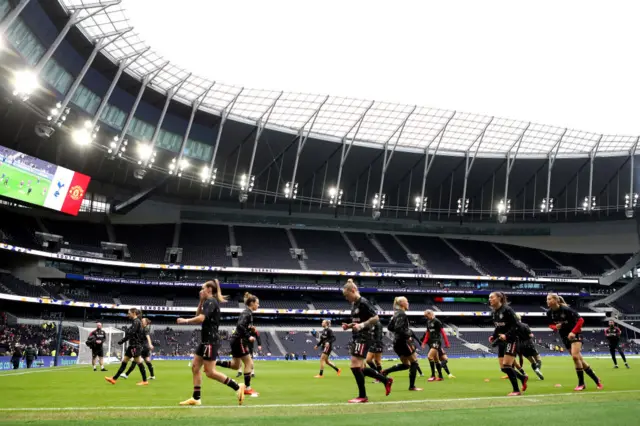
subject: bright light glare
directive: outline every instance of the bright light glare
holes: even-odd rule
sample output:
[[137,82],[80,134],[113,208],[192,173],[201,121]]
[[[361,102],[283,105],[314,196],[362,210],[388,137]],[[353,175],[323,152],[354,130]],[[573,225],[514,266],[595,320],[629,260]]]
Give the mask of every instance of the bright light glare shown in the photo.
[[334,196],[336,195],[337,191],[338,190],[334,187],[333,187],[329,189],[329,195],[333,197]]
[[14,95],[18,95],[27,96],[31,95],[39,86],[37,77],[32,71],[28,70],[23,70],[15,73],[13,82],[14,88]]
[[150,157],[152,153],[152,149],[150,145],[146,144],[139,144],[137,148],[138,154],[140,159],[145,160],[146,160]]
[[185,159],[182,159],[180,162],[180,168],[183,169],[187,169],[190,165],[189,161]]
[[92,140],[92,136],[90,132],[85,128],[81,128],[79,129],[75,129],[72,133],[72,140],[77,144],[83,146],[89,145],[90,144]]

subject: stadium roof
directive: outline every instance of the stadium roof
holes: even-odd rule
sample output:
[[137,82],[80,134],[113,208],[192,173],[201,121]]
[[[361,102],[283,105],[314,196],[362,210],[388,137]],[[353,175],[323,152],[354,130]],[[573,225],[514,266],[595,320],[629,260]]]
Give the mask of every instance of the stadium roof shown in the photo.
[[[355,137],[354,145],[382,148],[388,143],[393,145],[397,142],[397,150],[412,152],[423,152],[427,149],[446,155],[462,156],[468,154],[483,157],[504,157],[510,154],[520,157],[543,158],[556,153],[558,157],[612,156],[627,155],[634,152],[639,136],[607,135],[477,114],[418,106],[304,93],[288,93],[233,86],[194,74],[156,53],[134,29],[106,47],[103,53],[116,63],[141,51],[139,58],[126,69],[128,73],[138,79],[154,75],[150,86],[163,94],[175,90],[174,100],[190,105],[201,99],[200,110],[219,115],[227,108],[231,119],[254,125],[268,117],[267,128],[293,134],[308,130],[313,138],[337,142]],[[79,29],[91,40],[130,28],[126,6],[119,2],[80,22]],[[59,0],[68,12],[82,6],[116,3],[108,0]],[[96,10],[82,10],[81,15],[87,16]]]

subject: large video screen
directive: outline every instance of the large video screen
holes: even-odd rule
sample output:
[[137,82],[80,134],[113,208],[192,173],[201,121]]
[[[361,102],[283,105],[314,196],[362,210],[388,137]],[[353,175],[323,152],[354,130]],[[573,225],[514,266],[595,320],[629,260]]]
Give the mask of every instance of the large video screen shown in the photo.
[[0,146],[0,195],[9,198],[55,210],[72,215],[77,215],[83,200],[91,178],[86,175],[64,168],[11,149]]

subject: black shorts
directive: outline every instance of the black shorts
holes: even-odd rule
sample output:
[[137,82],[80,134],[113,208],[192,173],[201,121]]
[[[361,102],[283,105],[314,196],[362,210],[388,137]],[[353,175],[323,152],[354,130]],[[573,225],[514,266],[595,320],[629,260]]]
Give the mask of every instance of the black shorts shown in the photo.
[[351,341],[349,345],[350,355],[354,357],[361,358],[366,358],[366,355],[369,351],[370,344],[366,341]]
[[579,333],[575,335],[575,339],[571,340],[567,337],[562,337],[563,342],[565,346],[568,350],[570,350],[573,343],[580,342],[580,344],[583,340],[583,338],[581,334]]
[[151,352],[148,346],[143,346],[141,353],[141,357],[143,358],[147,358],[151,356]]
[[531,341],[526,341],[528,342],[521,342],[519,346],[518,350],[521,355],[526,358],[533,357],[537,357],[539,354],[535,346]]
[[619,342],[609,342],[609,349],[612,350],[616,350],[620,349]]
[[242,358],[250,354],[249,346],[248,346],[247,342],[243,341],[243,338],[235,337],[230,340],[231,346],[231,354],[233,358]]
[[382,342],[371,342],[368,347],[368,353],[377,354],[382,354],[384,351],[384,346]]
[[218,358],[218,353],[219,345],[215,344],[205,344],[201,343],[196,350],[195,355],[200,357],[206,361],[214,361]]
[[444,350],[442,346],[441,345],[438,349],[438,356],[441,361],[443,357],[447,355],[445,350]]
[[131,358],[135,358],[139,356],[141,356],[142,348],[139,346],[133,346],[131,345],[127,347],[125,352],[125,356]]
[[104,357],[104,350],[102,345],[98,346],[100,347],[92,348],[92,358],[99,357]]
[[427,345],[429,349],[434,349],[438,351],[440,351],[442,348],[442,343],[439,341],[434,341],[430,342],[427,342]]
[[516,341],[502,341],[497,344],[498,350],[498,358],[502,358],[506,355],[515,357],[518,353],[519,345]]
[[398,356],[403,357],[408,357],[414,354],[416,351],[415,345],[413,343],[412,339],[405,340],[401,339],[399,340],[395,340],[393,346],[395,352]]
[[323,348],[322,353],[328,356],[332,353],[332,345],[330,344],[328,345],[323,345]]

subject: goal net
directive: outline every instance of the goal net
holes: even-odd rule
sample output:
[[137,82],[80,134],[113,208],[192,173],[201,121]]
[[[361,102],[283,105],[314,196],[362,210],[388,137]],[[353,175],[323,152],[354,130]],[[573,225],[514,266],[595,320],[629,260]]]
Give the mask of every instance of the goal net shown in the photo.
[[[103,327],[107,337],[103,345],[104,353],[104,359],[105,363],[111,363],[120,362],[121,359],[124,353],[124,345],[118,345],[117,342],[124,338],[124,331],[111,327]],[[78,327],[79,329],[79,341],[80,339],[77,364],[91,364],[92,360],[92,350],[85,343],[88,339],[90,334],[95,328]]]

